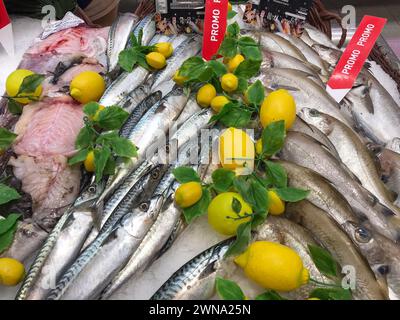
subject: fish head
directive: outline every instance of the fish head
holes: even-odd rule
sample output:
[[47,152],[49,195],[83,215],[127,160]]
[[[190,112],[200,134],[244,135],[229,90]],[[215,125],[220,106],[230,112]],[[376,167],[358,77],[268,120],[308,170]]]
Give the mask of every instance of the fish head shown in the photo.
[[312,48],[317,52],[320,57],[331,65],[333,66],[337,64],[337,62],[341,56],[342,55],[342,51],[333,49],[328,47],[321,44],[316,43],[312,45]]
[[326,135],[329,135],[332,130],[332,124],[331,120],[329,116],[315,109],[309,108],[304,108],[300,111],[299,115],[301,119],[317,128]]
[[105,184],[106,184],[105,180],[103,178],[100,182],[96,182],[96,180],[94,176],[93,176],[90,183],[79,196],[76,200],[74,204],[74,207],[87,206],[91,206],[101,194],[105,188]]

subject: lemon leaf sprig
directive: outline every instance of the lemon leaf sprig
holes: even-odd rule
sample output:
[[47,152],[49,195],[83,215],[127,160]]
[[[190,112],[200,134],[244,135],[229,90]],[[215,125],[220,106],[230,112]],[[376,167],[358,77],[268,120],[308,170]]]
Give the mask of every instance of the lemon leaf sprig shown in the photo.
[[245,300],[245,296],[242,290],[239,286],[238,284],[233,281],[221,278],[222,277],[217,277],[215,281],[216,290],[218,294],[222,299],[227,300]]
[[0,128],[0,151],[4,151],[8,149],[12,144],[17,137],[17,135],[10,131],[4,128]]
[[137,149],[128,139],[124,138],[119,135],[119,130],[129,116],[129,113],[117,106],[112,106],[102,109],[97,102],[92,102],[85,105],[83,110],[85,114],[85,126],[80,130],[75,144],[77,151],[76,155],[69,159],[68,164],[73,165],[83,162],[92,150],[94,154],[94,162],[96,181],[100,181],[104,175],[112,175],[115,171],[116,158],[131,158],[137,156]]
[[138,37],[136,37],[134,33],[131,34],[130,39],[130,45],[127,49],[120,51],[118,63],[122,69],[128,72],[132,72],[133,69],[138,65],[148,70],[151,69],[146,60],[146,54],[151,52],[155,50],[155,46],[142,46],[143,29],[139,31]]

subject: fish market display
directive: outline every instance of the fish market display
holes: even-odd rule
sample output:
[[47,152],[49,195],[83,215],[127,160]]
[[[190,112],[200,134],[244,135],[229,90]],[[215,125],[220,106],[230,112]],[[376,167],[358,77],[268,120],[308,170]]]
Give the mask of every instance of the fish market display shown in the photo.
[[[339,104],[326,90],[326,84],[343,53],[326,34],[306,23],[301,34],[266,31],[258,25],[245,22],[245,5],[234,5],[226,34],[218,53],[208,62],[201,57],[202,35],[194,33],[156,33],[162,23],[151,2],[141,1],[135,13],[120,13],[111,27],[97,28],[83,24],[68,28],[61,24],[37,39],[25,53],[18,68],[7,79],[6,92],[0,103],[0,195],[0,239],[10,238],[8,244],[0,242],[0,285],[19,285],[16,300],[106,300],[121,296],[140,296],[137,286],[148,279],[153,286],[146,288],[152,300],[204,300],[208,299],[241,300],[399,300],[400,294],[400,108],[368,61],[348,93]],[[2,264],[13,266],[14,278],[3,274]],[[178,266],[173,272],[164,271],[165,266]],[[201,236],[191,237],[198,225]]]

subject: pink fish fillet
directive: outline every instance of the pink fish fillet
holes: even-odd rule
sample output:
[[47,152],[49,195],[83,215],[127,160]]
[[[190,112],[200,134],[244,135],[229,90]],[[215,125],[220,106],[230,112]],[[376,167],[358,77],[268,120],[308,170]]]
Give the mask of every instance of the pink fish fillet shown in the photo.
[[67,96],[51,99],[46,99],[40,102],[26,106],[15,128],[18,137],[13,147],[15,153],[19,155],[37,156],[54,155],[60,155],[69,156],[73,154],[75,150],[75,142],[78,134],[84,123],[82,107]]

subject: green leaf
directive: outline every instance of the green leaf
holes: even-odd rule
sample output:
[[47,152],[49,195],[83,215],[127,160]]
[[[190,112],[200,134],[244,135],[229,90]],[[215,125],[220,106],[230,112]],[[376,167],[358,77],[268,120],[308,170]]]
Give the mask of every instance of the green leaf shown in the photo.
[[142,45],[143,33],[143,29],[141,29],[138,34],[138,37],[137,42],[140,47]]
[[0,235],[0,254],[4,251],[9,248],[9,247],[12,243],[14,238],[14,235],[17,229],[17,223],[15,223],[8,231]]
[[18,115],[22,113],[23,105],[19,103],[13,99],[11,98],[9,99],[8,100],[8,109],[10,113],[14,115]]
[[245,300],[245,296],[242,290],[241,289],[235,282],[221,278],[222,277],[217,277],[215,282],[216,288],[216,290],[221,299],[226,300]]
[[230,24],[227,28],[227,33],[228,33],[230,37],[237,38],[239,36],[240,32],[240,28],[237,22],[236,22],[232,24]]
[[89,149],[85,148],[85,149],[80,150],[77,154],[68,160],[68,164],[71,166],[84,161],[86,158],[89,152]]
[[248,47],[254,47],[259,48],[259,44],[252,38],[247,36],[243,36],[245,37],[241,37],[238,41],[238,44],[241,49],[244,49]]
[[287,299],[279,295],[276,291],[272,290],[268,291],[259,295],[254,299],[256,300],[287,300]]
[[237,92],[243,93],[247,90],[248,86],[248,82],[247,79],[246,79],[242,77],[238,77],[238,85]]
[[259,106],[262,104],[265,98],[265,91],[264,87],[261,82],[261,81],[258,80],[248,88],[247,93],[247,98],[249,102],[250,103]]
[[261,61],[245,60],[239,64],[239,65],[234,72],[235,75],[242,78],[249,79],[256,75],[260,71]]
[[114,153],[118,156],[120,157],[124,157],[128,158],[137,157],[137,149],[135,145],[133,145],[133,143],[127,139],[125,138],[119,137],[114,139],[113,138],[111,148]]
[[33,74],[24,78],[24,79],[21,85],[17,94],[17,97],[22,96],[27,96],[31,94],[35,93],[36,90],[41,84],[45,78],[45,76],[40,74]]
[[188,77],[191,75],[192,71],[198,68],[203,68],[206,64],[204,60],[200,57],[196,56],[194,57],[188,58],[181,66],[179,70],[179,75],[184,77]]
[[241,47],[241,52],[246,59],[250,61],[262,61],[262,54],[258,46],[244,46],[246,47]]
[[200,200],[195,204],[193,206],[183,209],[183,212],[186,222],[189,223],[196,217],[200,216],[206,213],[209,205],[211,201],[211,195],[209,190],[205,188],[203,188],[202,196]]
[[122,69],[128,72],[131,72],[136,64],[138,60],[137,57],[137,53],[135,50],[131,49],[127,49],[122,51],[119,53],[118,63]]
[[227,127],[231,127],[242,128],[246,127],[251,120],[252,112],[239,106],[233,102],[226,104],[220,112],[212,117],[210,121],[211,122],[219,121]]
[[115,159],[112,157],[110,157],[107,162],[103,173],[106,175],[113,175],[115,174],[116,164]]
[[225,37],[219,49],[218,53],[223,56],[227,58],[233,58],[237,53],[237,40],[234,38],[229,37]]
[[246,248],[250,242],[251,238],[251,221],[249,221],[239,225],[237,232],[236,240],[234,242],[229,248],[225,254],[225,258],[226,257],[233,255],[237,255],[243,252]]
[[0,183],[0,205],[7,203],[13,200],[19,199],[21,197],[18,192],[14,189],[9,187],[2,183]]
[[212,70],[213,70],[217,77],[221,77],[223,75],[227,73],[227,69],[225,65],[221,62],[216,60],[210,60],[208,63],[208,64]]
[[96,122],[102,129],[109,130],[115,130],[120,129],[123,124],[129,116],[129,113],[121,108],[117,106],[109,106],[101,111],[99,114],[98,121]]
[[182,166],[182,167],[175,168],[172,172],[176,180],[180,183],[185,183],[194,181],[197,182],[201,182],[200,178],[198,174],[193,168],[189,167]]
[[242,207],[241,202],[234,197],[233,197],[231,206],[234,212],[238,214],[239,215],[242,209]]
[[17,135],[10,131],[4,128],[0,127],[0,150],[4,151],[5,150],[9,148],[14,141],[16,139]]
[[269,161],[264,161],[264,162],[266,166],[266,170],[267,176],[271,184],[279,188],[286,188],[287,186],[287,174],[284,168],[278,163],[273,162]]
[[96,134],[93,130],[89,125],[87,125],[81,129],[78,135],[77,139],[75,143],[75,147],[78,149],[83,149],[87,148],[93,144],[94,144],[96,138]]
[[214,189],[218,192],[227,192],[232,187],[234,178],[235,178],[235,173],[231,170],[220,168],[215,170],[212,174],[213,185]]
[[278,195],[281,200],[288,202],[296,202],[300,201],[304,199],[309,195],[310,191],[301,189],[286,187],[288,188],[285,188],[275,189],[275,191]]
[[95,169],[96,183],[100,182],[103,176],[106,165],[108,160],[111,156],[111,151],[109,147],[105,146],[103,148],[94,150],[94,161]]
[[240,193],[243,198],[252,208],[254,212],[261,213],[266,213],[268,209],[268,195],[267,190],[262,184],[255,180],[252,176],[248,177],[240,176],[235,178],[234,182],[234,186],[236,190]]
[[271,156],[278,152],[282,148],[284,144],[285,137],[286,135],[285,124],[283,120],[275,122],[270,124],[263,130],[262,135],[262,151],[263,155]]
[[318,246],[311,245],[307,245],[310,252],[312,260],[320,272],[327,276],[328,277],[337,277],[338,275],[337,264],[330,253],[326,250]]
[[0,235],[4,234],[5,233],[11,229],[22,215],[21,214],[17,214],[13,213],[7,216],[7,218],[0,220]]
[[312,291],[310,295],[311,298],[317,298],[321,300],[352,300],[352,296],[350,291],[349,289],[337,288],[317,288]]
[[87,116],[91,117],[95,116],[95,115],[99,109],[99,104],[96,102],[90,102],[83,107],[83,111]]
[[[137,38],[136,37],[134,32],[133,31],[130,35],[130,43],[132,47],[136,47],[139,46],[140,43],[139,42]],[[140,32],[139,33],[140,35]]]
[[233,19],[237,14],[237,12],[232,10],[228,12],[227,17],[228,20]]

